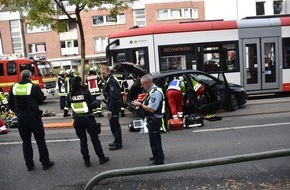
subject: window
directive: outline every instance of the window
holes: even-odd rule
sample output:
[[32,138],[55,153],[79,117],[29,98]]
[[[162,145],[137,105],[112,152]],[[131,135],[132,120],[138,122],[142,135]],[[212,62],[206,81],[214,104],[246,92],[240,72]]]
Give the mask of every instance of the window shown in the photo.
[[10,23],[10,27],[12,40],[13,50],[13,54],[20,55],[18,56],[23,56],[24,52],[24,48],[22,44],[23,44],[22,40],[21,25],[20,20],[11,20]]
[[161,46],[159,47],[160,57],[160,70],[163,71],[167,70],[186,69],[196,69],[196,58],[193,44],[187,44],[183,45],[179,45]]
[[68,32],[71,31],[73,31],[77,29],[77,27],[76,22],[70,21],[68,21]]
[[15,75],[17,74],[17,70],[16,63],[14,61],[10,61],[9,63],[8,61],[7,68],[7,74],[8,76]]
[[4,76],[4,66],[2,62],[0,65],[0,76]]
[[157,19],[168,19],[169,17],[168,10],[157,10]]
[[94,26],[101,25],[105,25],[120,24],[124,24],[125,22],[125,16],[124,14],[120,14],[115,18],[110,15],[96,16],[92,17],[92,23],[93,21],[92,25]]
[[107,37],[101,37],[99,38],[95,38],[94,41],[94,46],[95,52],[105,52],[106,47],[108,43]]
[[274,1],[273,4],[274,14],[281,14],[282,12],[282,1]]
[[265,15],[265,7],[264,6],[265,2],[264,1],[262,2],[256,2],[256,15]]
[[181,18],[181,9],[174,9],[172,10],[171,11],[171,18]]
[[41,43],[37,44],[30,44],[29,47],[29,53],[39,53],[46,52],[46,44],[44,43]]
[[50,25],[40,26],[38,27],[34,26],[30,26],[28,23],[26,26],[27,33],[31,33],[44,32],[49,31],[51,30],[51,26]]
[[146,26],[146,22],[145,9],[135,9],[134,12],[134,25],[137,26]]
[[225,71],[230,72],[234,71],[238,71],[239,67],[238,66],[237,51],[236,53],[237,44],[235,43],[216,43],[218,44],[211,45],[211,44],[203,46],[203,65],[204,71],[208,72]]
[[187,8],[184,8],[180,9],[171,9],[157,10],[157,20],[175,19],[192,18],[197,19],[198,17],[198,9]]
[[283,44],[283,58],[284,68],[290,68],[290,38],[286,38],[282,40]]
[[70,40],[68,41],[63,41],[59,42],[61,43],[61,48],[67,48],[78,47],[78,41],[76,40]]

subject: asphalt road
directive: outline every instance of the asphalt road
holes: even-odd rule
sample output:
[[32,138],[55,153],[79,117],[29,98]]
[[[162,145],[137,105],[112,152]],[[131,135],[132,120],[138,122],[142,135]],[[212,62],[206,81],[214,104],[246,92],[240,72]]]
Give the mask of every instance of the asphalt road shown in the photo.
[[[108,144],[113,140],[107,123],[107,118],[100,119],[103,125],[100,137],[104,151],[111,159],[106,165],[100,165],[89,141],[89,146],[93,165],[89,168],[84,167],[79,148],[79,143],[73,128],[52,128],[46,129],[46,138],[51,157],[57,164],[48,171],[43,171],[39,162],[37,161],[38,157],[37,147],[34,143],[36,169],[31,172],[26,171],[22,154],[21,141],[18,134],[17,129],[12,129],[8,134],[0,136],[0,159],[2,163],[0,167],[0,187],[4,190],[28,189],[33,190],[76,190],[83,189],[86,183],[98,173],[109,170],[145,166],[149,164],[150,149],[148,139],[148,134],[129,132],[126,124],[135,117],[127,113],[126,117],[121,119],[124,143],[124,148],[117,151],[108,151]],[[205,126],[201,128],[188,129],[170,132],[162,135],[166,164],[193,161],[267,151],[290,148],[290,120],[290,98],[286,97],[275,99],[260,99],[250,100],[246,106],[234,112],[223,112],[216,114],[222,117],[222,120],[213,122],[205,121]],[[112,190],[116,189],[143,190],[156,189],[160,190],[183,189],[290,189],[290,157],[277,158],[225,165],[171,172],[113,178],[104,180],[97,185],[96,189]],[[62,118],[61,113],[56,105],[57,99],[51,99],[56,102],[42,105],[57,112],[57,116],[49,118],[44,118],[45,122],[68,121],[72,118]]]

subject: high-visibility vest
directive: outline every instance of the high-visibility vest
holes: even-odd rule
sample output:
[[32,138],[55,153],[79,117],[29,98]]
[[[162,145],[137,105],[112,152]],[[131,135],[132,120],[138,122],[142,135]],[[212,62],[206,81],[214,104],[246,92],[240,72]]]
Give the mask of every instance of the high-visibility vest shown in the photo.
[[197,80],[191,79],[194,90],[197,91],[201,86],[201,84],[196,81]]
[[169,84],[169,85],[167,89],[168,90],[172,89],[180,91],[183,93],[185,93],[185,87],[184,82],[178,79],[173,79]]
[[100,91],[98,84],[98,76],[96,75],[90,75],[88,76],[87,77],[87,82],[89,91],[93,94]]
[[31,94],[31,92],[33,84],[29,83],[23,84],[16,83],[13,87],[12,91],[14,95],[19,96],[27,96]]
[[84,96],[82,95],[78,95],[76,96],[72,96],[71,99],[72,102],[71,105],[72,110],[77,114],[85,114],[89,112],[89,108],[85,100],[84,101]]
[[5,98],[2,94],[1,92],[0,94],[0,102],[1,106],[3,103],[3,105],[8,104],[7,98]]
[[147,95],[144,101],[148,102],[149,99],[151,94],[157,90],[158,91],[162,94],[162,95],[161,110],[159,106],[158,109],[154,112],[157,114],[164,114],[165,112],[165,97],[163,92],[161,88],[158,87],[156,88],[151,89],[148,93],[147,91]]

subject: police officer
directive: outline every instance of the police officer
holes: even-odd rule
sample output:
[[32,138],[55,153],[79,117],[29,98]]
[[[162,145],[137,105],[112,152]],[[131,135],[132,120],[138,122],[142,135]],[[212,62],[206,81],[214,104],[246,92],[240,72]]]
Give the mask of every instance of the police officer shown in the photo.
[[80,146],[81,151],[84,161],[85,166],[88,167],[90,166],[90,158],[87,141],[87,136],[86,131],[89,134],[95,151],[99,159],[101,165],[109,161],[109,157],[105,157],[98,135],[101,132],[100,123],[97,124],[94,117],[92,109],[97,108],[97,103],[89,91],[85,87],[81,86],[81,77],[76,76],[72,84],[72,90],[69,94],[67,103],[69,108],[72,108],[73,112],[74,122],[74,126],[76,133],[80,140]]
[[121,94],[120,87],[118,82],[112,75],[109,67],[104,65],[102,65],[101,69],[101,73],[102,77],[106,80],[103,90],[104,99],[103,100],[107,105],[107,115],[109,119],[110,128],[112,133],[114,137],[114,142],[110,143],[109,146],[110,146],[109,150],[114,150],[121,149],[122,147],[122,136],[121,127],[119,121],[119,116],[121,108]]
[[[102,82],[101,77],[98,76],[95,69],[94,68],[90,68],[89,73],[86,79],[86,83],[89,90],[94,98],[96,99],[96,97],[101,95]],[[92,111],[97,114],[95,115],[98,117],[103,117],[104,115],[102,113],[102,103],[99,103],[98,107],[94,110]]]
[[60,98],[60,109],[63,110],[65,106],[66,102],[65,104],[66,99],[65,86],[65,80],[64,71],[61,70],[58,75],[57,80],[57,84],[58,94]]
[[11,88],[9,94],[9,108],[16,113],[17,117],[18,130],[21,138],[23,142],[22,144],[25,163],[29,171],[34,170],[33,151],[31,139],[31,134],[32,132],[37,143],[38,148],[39,152],[39,159],[42,164],[44,170],[48,169],[55,164],[50,160],[48,151],[45,139],[45,133],[42,120],[41,121],[42,112],[39,108],[39,103],[45,100],[45,97],[38,85],[35,85],[30,81],[31,73],[29,70],[24,70],[20,73],[22,78],[20,82],[15,83]]
[[147,120],[147,124],[149,136],[150,146],[152,151],[153,157],[150,157],[150,160],[153,160],[153,163],[150,165],[160,165],[164,164],[164,157],[161,138],[160,129],[162,126],[162,120],[163,116],[162,112],[163,102],[163,93],[157,87],[153,82],[152,76],[149,74],[145,74],[141,79],[141,84],[143,88],[143,89],[147,91],[147,94],[145,99],[143,103],[139,101],[138,100],[134,101],[134,105],[141,108],[144,114],[143,114]]

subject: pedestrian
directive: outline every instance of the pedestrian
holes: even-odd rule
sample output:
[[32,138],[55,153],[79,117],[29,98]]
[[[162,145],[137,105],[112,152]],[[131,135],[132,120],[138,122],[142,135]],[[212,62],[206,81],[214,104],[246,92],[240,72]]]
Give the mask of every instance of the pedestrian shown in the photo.
[[169,84],[167,89],[166,94],[171,113],[173,119],[182,119],[183,117],[183,94],[185,94],[185,85],[183,80],[181,76],[180,78],[173,79]]
[[73,112],[74,124],[74,128],[77,135],[80,140],[80,147],[81,153],[83,157],[85,166],[88,167],[90,166],[90,158],[87,141],[87,133],[89,134],[95,151],[99,159],[101,165],[109,161],[109,157],[106,157],[103,151],[101,143],[98,136],[101,132],[101,124],[96,122],[94,115],[92,110],[97,107],[97,103],[91,94],[89,90],[81,85],[81,77],[76,76],[72,84],[72,90],[69,94],[67,104],[68,108],[72,108]]
[[8,99],[9,109],[16,113],[17,119],[18,129],[22,142],[23,153],[25,161],[28,171],[34,170],[33,149],[31,139],[32,134],[33,134],[37,144],[39,152],[39,159],[42,164],[44,170],[48,169],[54,165],[54,162],[50,160],[48,151],[45,139],[45,133],[43,124],[42,119],[42,112],[39,108],[39,104],[45,100],[45,97],[39,86],[32,83],[30,78],[32,73],[28,70],[23,70],[21,73],[21,80],[13,85],[10,90]]
[[119,116],[121,108],[121,93],[120,86],[118,82],[113,76],[111,73],[110,69],[108,66],[102,65],[101,70],[101,74],[105,81],[106,81],[103,90],[104,99],[102,100],[106,103],[107,107],[107,116],[109,119],[110,128],[112,133],[114,137],[114,141],[108,145],[110,146],[109,150],[117,150],[122,148],[122,134],[121,127],[119,121]]
[[60,109],[63,110],[65,106],[66,102],[65,84],[65,80],[64,71],[61,70],[58,75],[57,80],[57,85],[58,93],[60,100]]
[[160,129],[162,126],[162,120],[163,116],[162,112],[163,102],[163,93],[153,82],[152,76],[149,74],[145,74],[141,79],[141,85],[146,92],[147,90],[147,94],[146,97],[143,102],[136,100],[134,101],[134,105],[138,107],[140,107],[142,115],[146,118],[150,144],[151,150],[153,155],[154,156],[149,158],[154,161],[151,165],[160,165],[164,164],[164,155],[162,147],[162,142],[161,138]]

